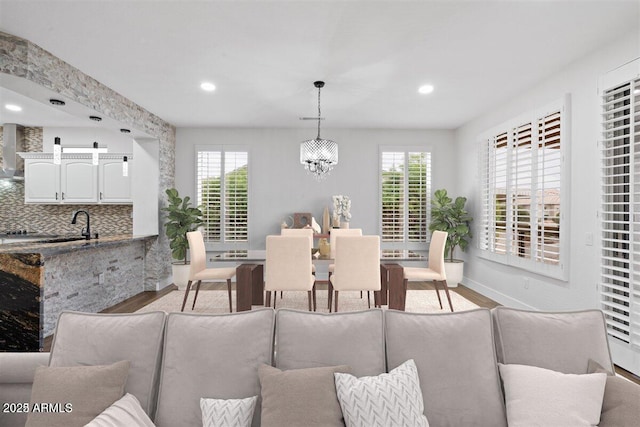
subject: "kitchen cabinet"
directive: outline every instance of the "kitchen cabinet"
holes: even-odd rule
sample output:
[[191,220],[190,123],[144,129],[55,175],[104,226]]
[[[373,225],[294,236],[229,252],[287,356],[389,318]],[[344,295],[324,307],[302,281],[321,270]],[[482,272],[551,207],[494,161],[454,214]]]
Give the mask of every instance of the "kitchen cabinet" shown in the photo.
[[126,154],[129,160],[129,176],[123,176],[122,161],[124,154],[101,154],[98,166],[92,164],[91,156],[84,154],[63,154],[60,165],[55,165],[51,153],[19,153],[25,160],[25,203],[44,204],[132,204],[131,193],[131,182],[132,158],[130,154]]

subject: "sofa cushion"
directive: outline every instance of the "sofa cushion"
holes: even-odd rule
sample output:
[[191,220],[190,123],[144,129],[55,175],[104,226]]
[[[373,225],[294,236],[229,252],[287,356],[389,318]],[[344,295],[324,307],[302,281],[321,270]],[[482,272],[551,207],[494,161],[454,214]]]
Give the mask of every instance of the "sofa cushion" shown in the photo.
[[238,399],[213,399],[201,398],[200,401],[203,423],[203,427],[250,427],[252,422],[258,396],[253,396],[248,398]]
[[568,374],[587,374],[588,360],[592,359],[610,372],[614,369],[611,361],[603,313],[598,310],[590,310],[570,312],[538,312],[521,310],[504,307],[496,307],[492,312],[496,337],[496,350],[499,362],[505,364],[516,364],[536,366]]
[[59,317],[51,352],[50,366],[104,365],[127,359],[131,363],[125,391],[134,395],[140,402],[143,408],[150,416],[154,411],[166,313],[156,312],[136,314],[98,314],[71,312],[63,312]]
[[495,354],[490,310],[480,309],[457,313],[437,314],[409,313],[390,310],[385,313],[385,321],[388,369],[392,369],[409,359],[414,360],[418,370],[426,415],[432,426],[506,426],[506,415]]
[[114,403],[86,425],[83,427],[156,427],[142,408],[136,397],[128,393],[120,399]]
[[276,316],[276,367],[285,370],[325,366],[348,365],[355,376],[374,375],[386,372],[383,327],[383,312],[379,309],[356,312],[334,313],[329,314],[306,312],[287,309],[279,309]]
[[260,365],[259,374],[261,385],[262,411],[261,417],[262,427],[298,426],[313,427],[344,427],[344,422],[342,412],[337,398],[334,377],[335,372],[349,373],[350,369],[346,365],[331,367],[320,367],[283,371],[268,365]]
[[588,373],[597,373],[599,372],[608,374],[606,381],[599,427],[629,426],[636,424],[640,418],[640,386],[630,381],[625,378],[611,375],[608,371],[595,362],[590,361]]
[[[91,421],[103,411],[123,396],[130,365],[129,361],[121,361],[111,365],[91,366],[56,367],[40,367],[36,369],[31,398],[31,409],[26,422],[26,427],[82,427]],[[60,406],[54,410],[46,409],[50,405]]]
[[[158,427],[172,427],[176,426],[191,427],[202,426],[200,398],[225,399],[239,399],[260,395],[260,386],[258,376],[258,367],[262,364],[272,364],[274,320],[274,310],[267,308],[239,313],[214,315],[175,313],[168,314],[156,417],[154,421]],[[260,418],[260,404],[258,400],[253,419],[253,425],[258,427]]]
[[505,365],[499,364],[500,371],[504,386],[507,412],[508,426],[513,427],[550,426],[592,427],[599,424],[606,379],[606,373],[581,374],[565,374],[539,367],[514,364]]

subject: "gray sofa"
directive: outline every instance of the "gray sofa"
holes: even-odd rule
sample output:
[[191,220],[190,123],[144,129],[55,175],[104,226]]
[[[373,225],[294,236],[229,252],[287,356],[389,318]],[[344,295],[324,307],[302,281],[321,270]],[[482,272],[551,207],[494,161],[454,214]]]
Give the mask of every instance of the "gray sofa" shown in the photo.
[[[283,309],[276,311],[268,308],[233,314],[207,315],[162,312],[107,315],[67,312],[60,316],[51,353],[0,353],[0,402],[29,402],[35,368],[39,365],[64,366],[108,364],[123,360],[132,362],[125,390],[136,396],[158,427],[202,426],[199,402],[200,397],[241,398],[261,394],[257,371],[259,364],[270,364],[283,370],[348,364],[356,377],[386,373],[411,358],[417,365],[426,414],[431,426],[507,426],[507,419],[498,363],[532,365],[566,373],[585,374],[590,360],[613,372],[603,316],[598,310],[558,313],[523,311],[501,307],[491,311],[483,309],[447,314],[419,314],[377,309],[360,312],[322,314]],[[27,415],[4,413],[0,414],[0,426],[23,426]],[[252,426],[260,426],[260,403],[258,399]]]

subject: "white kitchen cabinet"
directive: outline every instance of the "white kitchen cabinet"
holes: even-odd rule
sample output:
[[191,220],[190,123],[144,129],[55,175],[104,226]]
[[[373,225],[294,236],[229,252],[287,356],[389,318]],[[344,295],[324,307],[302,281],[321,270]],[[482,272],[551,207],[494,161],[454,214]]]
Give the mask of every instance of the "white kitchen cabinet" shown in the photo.
[[35,159],[25,159],[25,203],[60,203],[62,200],[60,189],[60,165],[54,165],[52,159]]
[[132,162],[128,160],[128,176],[123,176],[123,162],[122,158],[110,158],[106,159],[100,159],[99,172],[99,203],[132,203],[131,184]]
[[62,203],[96,203],[98,200],[98,166],[92,164],[92,159],[75,158],[70,159],[62,159],[60,167],[61,173],[60,186]]

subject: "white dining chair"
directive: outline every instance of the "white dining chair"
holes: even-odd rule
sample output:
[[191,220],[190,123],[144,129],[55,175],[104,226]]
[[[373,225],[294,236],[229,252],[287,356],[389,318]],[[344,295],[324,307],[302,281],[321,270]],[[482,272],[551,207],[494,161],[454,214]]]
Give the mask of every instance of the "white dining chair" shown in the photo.
[[181,310],[184,311],[185,306],[192,283],[196,281],[196,291],[193,302],[192,309],[193,311],[199,292],[201,281],[222,282],[226,281],[228,290],[229,307],[229,311],[232,312],[232,303],[231,280],[236,274],[236,267],[226,268],[206,268],[206,250],[203,237],[201,231],[194,231],[192,232],[187,232],[187,238],[189,243],[190,263],[189,277]]
[[309,311],[315,310],[316,303],[315,290],[315,278],[312,273],[312,262],[307,236],[267,236],[266,241],[265,289],[266,293],[265,306],[270,306],[271,295],[273,292],[273,307],[276,308],[276,291],[308,291]]
[[408,282],[421,281],[433,281],[441,309],[443,308],[441,299],[438,288],[439,285],[443,287],[447,297],[451,312],[454,311],[448,288],[446,281],[446,277],[444,257],[445,247],[448,233],[441,231],[433,231],[429,248],[428,264],[428,268],[408,267],[404,267],[404,288],[407,289]]
[[[362,229],[358,228],[354,228],[344,229],[337,228],[330,230],[330,259],[335,260],[336,249],[337,243],[337,238],[341,236],[362,236]],[[333,293],[330,285],[329,287],[328,292],[328,308],[331,309]],[[329,263],[328,270],[329,282],[335,268],[335,263]],[[362,292],[361,295],[362,298]]]
[[380,236],[339,236],[337,240],[334,271],[329,279],[334,291],[334,311],[338,312],[338,299],[340,291],[377,291],[381,290],[380,265]]

